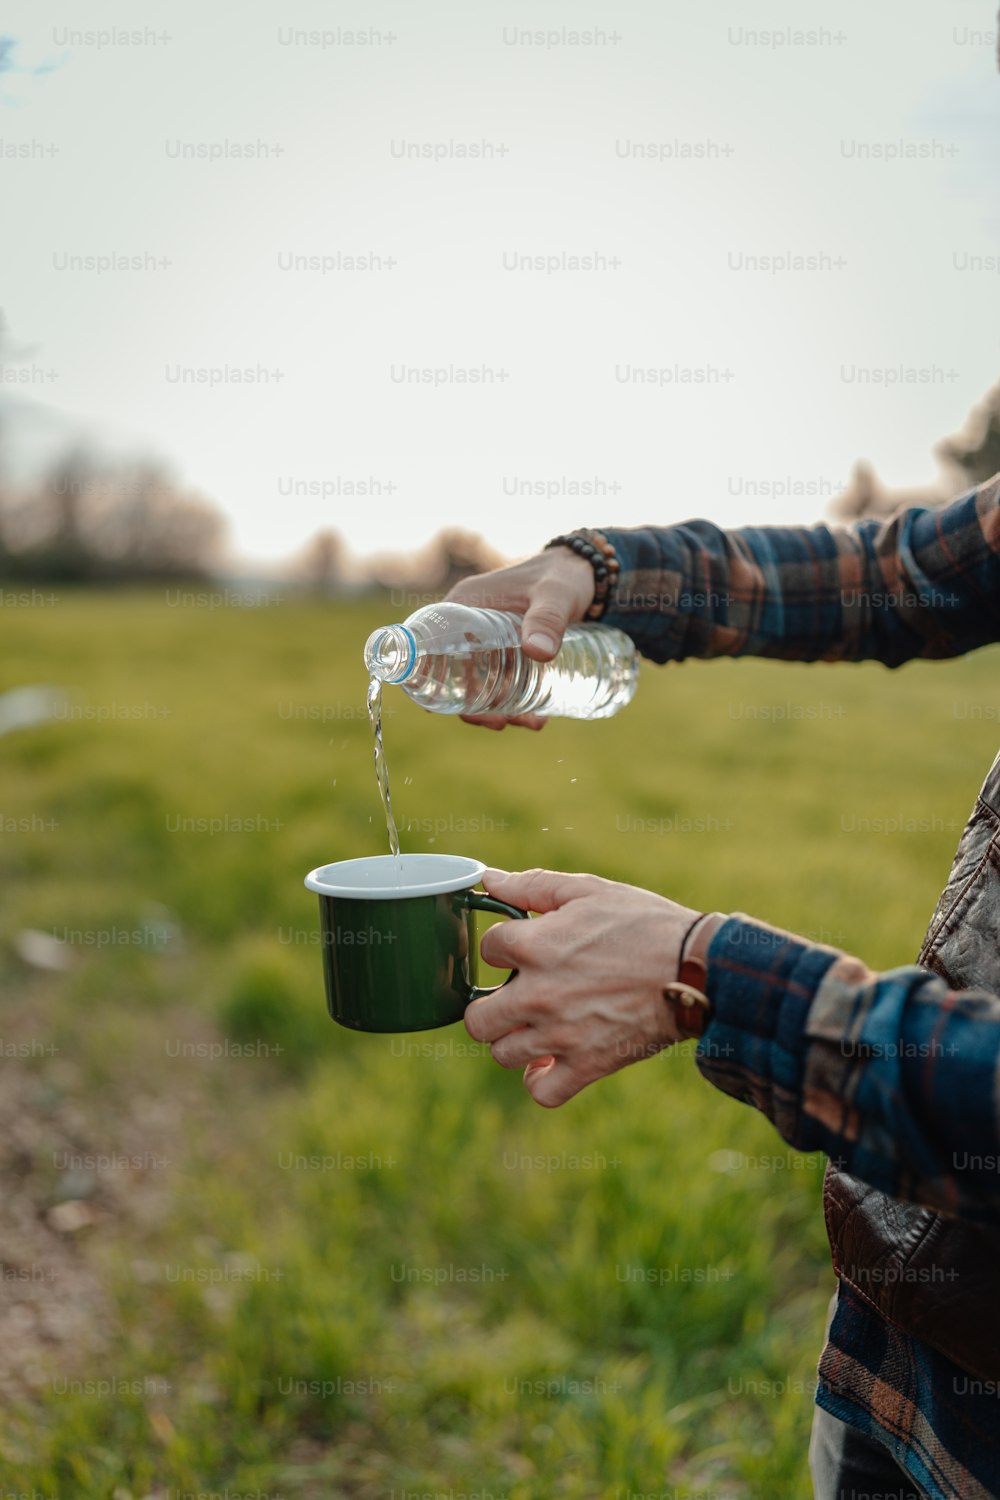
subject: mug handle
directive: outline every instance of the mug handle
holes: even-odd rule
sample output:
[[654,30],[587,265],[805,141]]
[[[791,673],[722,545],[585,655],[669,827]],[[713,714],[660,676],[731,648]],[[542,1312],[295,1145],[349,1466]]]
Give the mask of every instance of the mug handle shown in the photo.
[[[465,903],[470,910],[480,910],[517,919],[530,919],[528,912],[483,893],[475,891],[465,891],[463,895]],[[494,993],[515,976],[518,971],[513,968],[506,978],[498,984],[489,987],[471,986],[468,1004]]]

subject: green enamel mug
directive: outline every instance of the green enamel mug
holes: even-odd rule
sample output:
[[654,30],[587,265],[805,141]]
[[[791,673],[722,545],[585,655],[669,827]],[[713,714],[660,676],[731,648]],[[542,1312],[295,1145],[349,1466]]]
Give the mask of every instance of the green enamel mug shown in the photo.
[[477,985],[478,944],[475,937],[473,912],[480,911],[526,920],[528,913],[474,889],[487,866],[471,858],[426,852],[349,859],[320,867],[307,874],[304,885],[319,896],[323,966],[329,1015],[341,1025],[366,1032],[409,1032],[445,1026],[461,1019],[468,1004],[502,987]]

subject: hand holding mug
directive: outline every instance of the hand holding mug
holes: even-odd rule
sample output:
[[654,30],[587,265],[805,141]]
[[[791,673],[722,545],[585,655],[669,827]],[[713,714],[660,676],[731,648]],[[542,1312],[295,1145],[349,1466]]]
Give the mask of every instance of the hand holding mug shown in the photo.
[[549,1107],[561,1105],[594,1081],[675,1043],[680,1037],[662,991],[676,977],[684,935],[700,913],[643,889],[589,875],[536,870],[511,874],[487,868],[481,879],[487,891],[497,898],[542,915],[531,921],[496,925],[483,936],[480,951],[485,962],[518,971],[497,993],[471,1003],[465,1011],[465,1027],[474,1039],[490,1043],[493,1058],[504,1067],[525,1067],[524,1082],[537,1103]]

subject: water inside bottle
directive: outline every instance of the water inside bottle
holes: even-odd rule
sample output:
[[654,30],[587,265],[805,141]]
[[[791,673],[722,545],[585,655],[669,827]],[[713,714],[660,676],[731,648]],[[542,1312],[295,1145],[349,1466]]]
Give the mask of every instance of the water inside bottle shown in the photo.
[[384,810],[390,850],[393,858],[397,883],[401,883],[402,873],[398,832],[392,808],[388,772],[382,737],[382,682],[373,675],[369,680],[367,696],[368,713],[373,735],[375,767],[377,782]]

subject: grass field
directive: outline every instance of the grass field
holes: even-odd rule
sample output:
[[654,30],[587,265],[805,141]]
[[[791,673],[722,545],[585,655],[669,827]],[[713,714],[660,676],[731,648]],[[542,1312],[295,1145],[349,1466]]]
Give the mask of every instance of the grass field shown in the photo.
[[[53,682],[77,694],[67,718],[1,740],[0,959],[4,1037],[38,1042],[0,1074],[33,1115],[15,1171],[68,1258],[101,1287],[90,1328],[32,1356],[0,1421],[0,1489],[87,1500],[216,1491],[286,1497],[560,1497],[808,1497],[806,1450],[824,1309],[833,1287],[820,1211],[821,1160],[791,1154],[762,1118],[704,1085],[684,1048],[620,1072],[556,1111],[545,1111],[458,1026],[409,1038],[366,1036],[337,1029],[325,1015],[315,899],[301,884],[311,866],[386,849],[365,712],[361,646],[371,627],[400,613],[386,601],[344,606],[288,601],[251,609],[178,605],[164,594],[64,595],[50,605],[3,610],[0,691],[28,682]],[[644,668],[637,700],[615,720],[495,735],[424,713],[387,689],[385,739],[403,847],[471,854],[497,866],[584,869],[651,887],[693,906],[746,911],[858,953],[880,968],[912,961],[976,790],[997,747],[997,650],[960,662],[885,669],[727,662]],[[25,928],[65,936],[72,966],[55,973],[24,963],[16,944]],[[66,1167],[53,1145],[75,1132],[100,1159]],[[51,1209],[82,1202],[77,1226]]]

